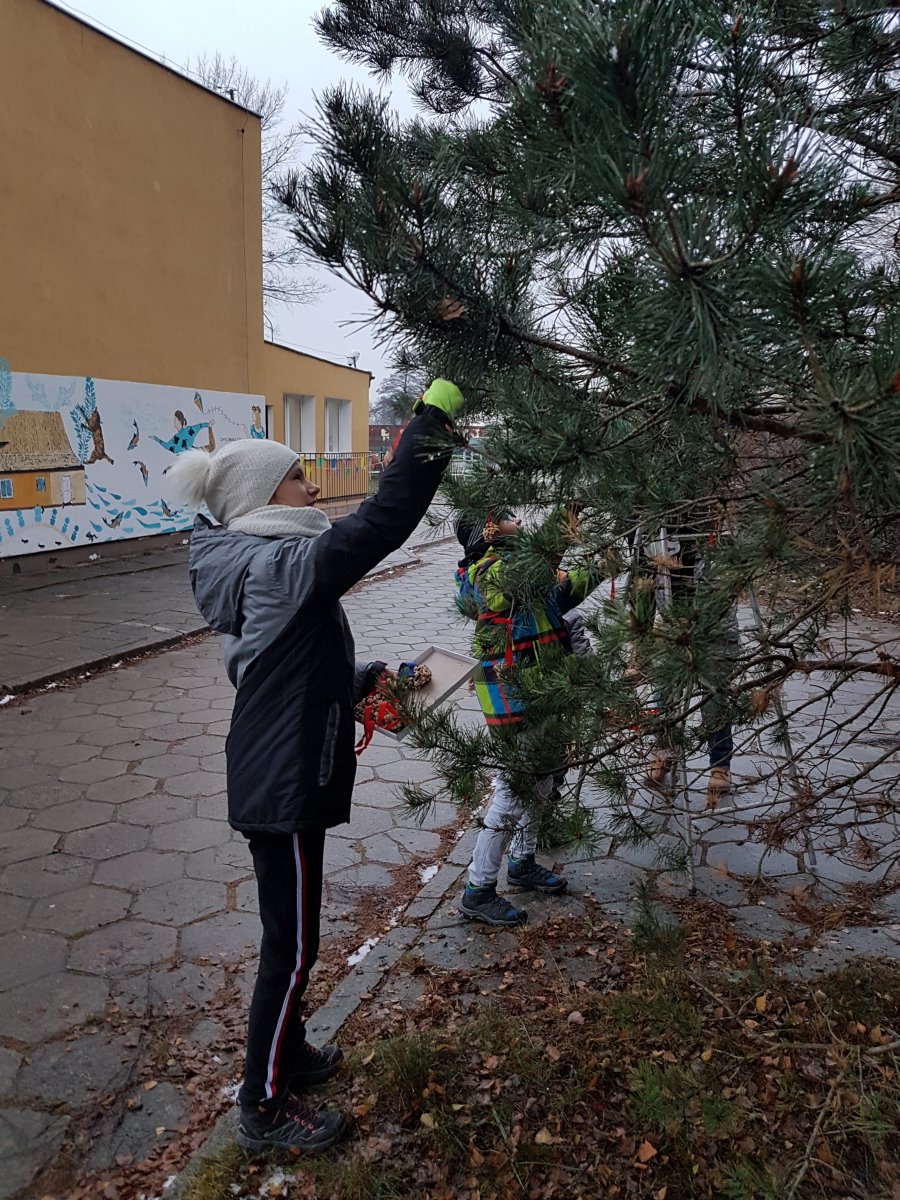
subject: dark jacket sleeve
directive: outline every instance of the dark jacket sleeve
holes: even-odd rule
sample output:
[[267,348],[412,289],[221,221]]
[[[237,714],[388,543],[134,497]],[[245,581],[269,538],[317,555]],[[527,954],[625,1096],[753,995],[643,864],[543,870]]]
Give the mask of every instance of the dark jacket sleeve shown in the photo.
[[425,514],[436,492],[452,451],[441,413],[430,405],[410,421],[398,445],[391,463],[381,478],[378,494],[364,501],[356,512],[339,520],[328,530],[315,539],[307,554],[303,569],[310,572],[306,603],[339,598],[385,557],[401,546]]

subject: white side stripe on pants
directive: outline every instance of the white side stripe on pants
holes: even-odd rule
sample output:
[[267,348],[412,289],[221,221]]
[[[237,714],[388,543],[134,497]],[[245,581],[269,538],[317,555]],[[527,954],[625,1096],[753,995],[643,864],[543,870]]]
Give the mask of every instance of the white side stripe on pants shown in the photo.
[[299,835],[295,833],[293,837],[293,843],[297,884],[296,908],[297,914],[297,954],[294,968],[275,1029],[269,1056],[266,1083],[266,1099],[273,1099],[275,1095],[275,1078],[280,1047],[291,1002],[300,974],[304,957],[303,892],[303,872],[302,857],[300,852]]

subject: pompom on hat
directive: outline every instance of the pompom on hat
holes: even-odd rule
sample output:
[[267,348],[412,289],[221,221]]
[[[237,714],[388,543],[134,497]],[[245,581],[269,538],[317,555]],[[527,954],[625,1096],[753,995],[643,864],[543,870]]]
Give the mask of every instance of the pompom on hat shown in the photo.
[[297,453],[280,443],[268,440],[240,439],[226,444],[212,453],[196,449],[188,450],[179,454],[167,474],[175,490],[184,502],[197,506],[205,504],[215,520],[226,526],[248,513],[267,506],[279,485],[298,460]]

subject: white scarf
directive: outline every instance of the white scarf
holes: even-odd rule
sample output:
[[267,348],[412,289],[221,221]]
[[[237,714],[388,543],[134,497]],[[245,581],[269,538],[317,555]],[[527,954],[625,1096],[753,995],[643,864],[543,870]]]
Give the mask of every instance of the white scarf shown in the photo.
[[264,537],[317,537],[332,525],[325,513],[312,506],[294,507],[283,505],[268,505],[249,512],[231,521],[228,526],[228,530]]

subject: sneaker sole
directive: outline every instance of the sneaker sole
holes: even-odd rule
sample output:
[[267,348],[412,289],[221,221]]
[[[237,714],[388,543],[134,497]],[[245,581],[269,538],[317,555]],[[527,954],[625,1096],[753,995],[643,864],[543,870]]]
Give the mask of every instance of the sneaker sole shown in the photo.
[[312,1144],[306,1146],[297,1143],[287,1144],[276,1143],[266,1139],[253,1138],[248,1135],[238,1126],[235,1136],[235,1140],[242,1148],[255,1153],[268,1153],[272,1152],[303,1155],[319,1153],[332,1147],[341,1139],[347,1127],[346,1118],[341,1123],[333,1133]]
[[558,886],[548,886],[537,884],[531,884],[524,882],[520,882],[512,878],[508,878],[508,883],[510,888],[522,891],[529,891],[547,894],[558,894],[567,890],[568,885],[567,880]]
[[481,913],[475,912],[471,912],[460,906],[458,911],[468,920],[478,922],[492,927],[505,928],[512,928],[521,927],[527,924],[527,914],[524,919],[520,919],[513,921],[508,921],[490,918]]

